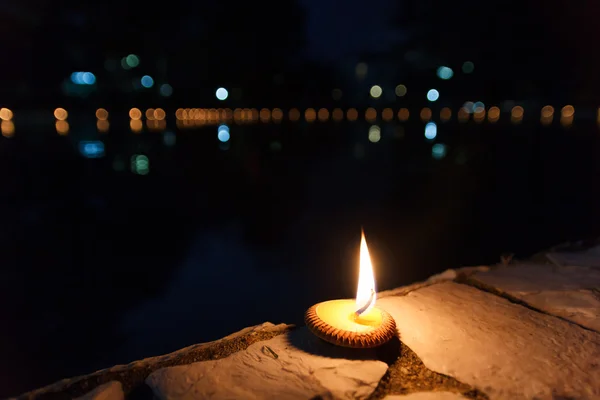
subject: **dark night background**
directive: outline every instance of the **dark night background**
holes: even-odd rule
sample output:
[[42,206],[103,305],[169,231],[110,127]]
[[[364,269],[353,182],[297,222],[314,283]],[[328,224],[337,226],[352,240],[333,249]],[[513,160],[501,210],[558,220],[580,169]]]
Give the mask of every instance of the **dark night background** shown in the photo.
[[[364,227],[373,260],[379,291],[401,286],[450,268],[497,262],[504,251],[522,258],[563,241],[599,236],[600,134],[598,124],[600,61],[595,48],[599,5],[592,2],[542,1],[457,2],[400,0],[345,1],[322,0],[230,2],[173,0],[168,2],[0,0],[0,108],[10,109],[0,140],[0,397],[15,395],[58,380],[215,339],[262,321],[301,323],[304,309],[320,300],[354,296],[360,227]],[[281,123],[228,124],[228,135],[222,136],[216,123],[184,130],[175,118],[175,110],[188,107],[279,108],[285,113]],[[289,121],[289,109],[357,108],[361,116],[355,121]],[[163,108],[167,114],[165,127],[131,132],[128,113],[131,108]],[[499,122],[458,122],[456,115],[467,101],[501,108]],[[411,110],[409,121],[364,121],[367,107]],[[430,106],[437,134],[426,139],[419,111]],[[53,112],[58,106],[68,110],[68,132],[57,133]],[[109,110],[109,132],[98,132],[95,113],[99,107]],[[539,112],[545,104],[555,107],[551,124],[542,124]],[[564,105],[576,108],[572,122],[558,122]],[[73,72],[92,72],[93,84],[76,83]],[[452,69],[453,77],[443,80],[435,74],[442,65]],[[452,109],[452,120],[443,123],[438,116],[443,106]],[[510,120],[513,106],[524,107],[523,120]],[[228,88],[229,97],[221,101],[214,95],[218,87]],[[379,99],[368,95],[373,84],[384,89]],[[428,101],[426,94],[434,87],[440,94],[438,101]],[[406,96],[395,95],[399,83],[407,86]],[[152,76],[152,85],[144,85],[144,75]],[[127,64],[131,53],[140,64]]]

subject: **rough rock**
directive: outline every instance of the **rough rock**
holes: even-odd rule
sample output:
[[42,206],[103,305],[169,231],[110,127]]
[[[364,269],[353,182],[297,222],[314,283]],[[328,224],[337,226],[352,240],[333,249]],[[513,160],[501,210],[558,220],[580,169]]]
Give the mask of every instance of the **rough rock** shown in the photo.
[[161,369],[151,374],[146,381],[158,398],[171,400],[239,398],[248,399],[308,399],[318,396],[329,399],[362,399],[368,397],[374,390],[387,369],[387,365],[377,359],[375,350],[361,350],[340,348],[321,341],[315,337],[304,327],[269,340],[256,343],[244,350],[221,360],[198,362],[192,364]]
[[535,265],[520,264],[515,266],[498,268],[487,272],[480,272],[472,276],[471,279],[493,288],[498,291],[506,293],[538,309],[564,318],[596,331],[600,333],[600,270],[586,267]]
[[464,400],[467,398],[459,394],[450,392],[435,392],[419,392],[406,395],[390,395],[386,396],[383,400]]
[[118,381],[112,381],[105,384],[99,386],[85,395],[78,398],[75,400],[124,400],[125,396],[123,391],[122,384]]
[[402,341],[414,351],[429,369],[451,376],[484,392],[494,399],[596,398],[600,397],[600,335],[558,318],[537,312],[497,296],[472,287],[451,282],[443,282],[412,292],[405,296],[394,296],[381,299],[377,304],[392,314],[396,321]]

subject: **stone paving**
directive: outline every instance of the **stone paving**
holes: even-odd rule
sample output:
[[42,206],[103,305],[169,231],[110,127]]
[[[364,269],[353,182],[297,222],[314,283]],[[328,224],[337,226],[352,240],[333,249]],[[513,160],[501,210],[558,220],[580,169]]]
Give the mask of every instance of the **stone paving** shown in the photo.
[[548,262],[508,262],[495,266],[473,267],[447,271],[424,282],[380,293],[377,305],[390,313],[397,322],[398,338],[378,349],[356,350],[336,347],[316,339],[305,327],[265,324],[250,328],[219,341],[193,346],[175,353],[101,371],[89,376],[62,381],[52,386],[25,394],[22,398],[83,398],[91,400],[121,400],[125,398],[155,398],[167,400],[216,399],[357,399],[414,400],[442,399],[600,399],[600,248],[578,253],[548,253]]

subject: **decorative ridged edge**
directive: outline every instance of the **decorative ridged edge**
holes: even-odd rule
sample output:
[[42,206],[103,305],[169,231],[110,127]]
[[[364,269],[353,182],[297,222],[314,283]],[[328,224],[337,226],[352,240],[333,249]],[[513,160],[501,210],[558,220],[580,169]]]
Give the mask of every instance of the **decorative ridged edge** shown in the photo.
[[370,332],[353,332],[336,328],[330,325],[319,318],[316,312],[318,304],[312,306],[306,311],[304,320],[307,326],[313,334],[321,339],[333,344],[344,347],[355,348],[372,348],[377,347],[387,342],[397,335],[395,321],[390,314],[381,309],[377,309],[382,312],[382,321],[381,326]]

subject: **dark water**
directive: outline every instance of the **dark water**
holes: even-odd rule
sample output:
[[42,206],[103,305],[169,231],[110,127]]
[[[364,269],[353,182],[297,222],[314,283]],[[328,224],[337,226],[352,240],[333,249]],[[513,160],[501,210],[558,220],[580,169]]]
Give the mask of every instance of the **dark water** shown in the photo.
[[[373,260],[379,290],[391,289],[456,266],[498,262],[501,252],[511,251],[522,257],[564,240],[598,235],[600,133],[595,125],[542,127],[538,124],[439,124],[435,141],[425,140],[423,123],[381,125],[381,141],[370,143],[368,123],[262,124],[230,127],[231,139],[225,144],[218,141],[216,126],[186,131],[130,133],[125,122],[112,124],[109,134],[97,134],[94,122],[73,124],[68,136],[58,136],[53,128],[18,130],[13,138],[0,138],[1,238],[0,264],[0,397],[7,397],[66,377],[215,339],[261,321],[301,323],[304,309],[318,301],[355,295],[360,227],[364,227]],[[78,146],[80,140],[102,140],[105,156],[93,159],[83,157]],[[131,158],[145,154],[142,164],[144,176],[132,172]],[[438,160],[432,156],[433,144],[445,144],[446,155]]]

